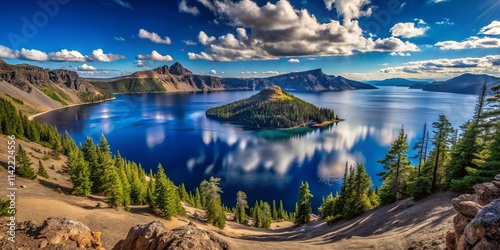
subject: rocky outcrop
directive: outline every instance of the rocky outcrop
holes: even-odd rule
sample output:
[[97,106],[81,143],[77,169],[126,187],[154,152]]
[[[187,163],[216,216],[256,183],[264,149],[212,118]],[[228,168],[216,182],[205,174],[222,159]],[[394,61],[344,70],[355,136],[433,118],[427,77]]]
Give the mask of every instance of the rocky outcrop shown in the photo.
[[100,238],[100,232],[96,232],[92,231],[86,226],[80,222],[72,219],[56,217],[45,220],[41,226],[37,223],[33,221],[18,223],[16,227],[16,242],[4,241],[0,240],[0,249],[8,250],[9,249],[97,249],[104,250]]
[[113,250],[147,250],[151,249],[178,250],[222,250],[229,249],[229,246],[223,241],[214,236],[212,233],[199,229],[193,224],[191,223],[185,226],[171,230],[166,229],[162,223],[158,221],[155,221],[148,224],[135,226],[131,228],[126,238],[120,241],[114,246]]
[[94,87],[90,84],[86,82],[83,78],[80,78],[78,74],[74,71],[58,69],[59,70],[52,70],[48,72],[50,81],[60,85],[62,84],[66,86],[68,88],[73,90],[80,91],[94,92],[96,91]]
[[500,180],[500,174],[495,177],[495,181],[490,183],[482,183],[474,186],[475,193],[462,195],[452,200],[452,204],[458,213],[454,218],[454,230],[447,233],[446,238],[446,245],[448,250],[487,250],[500,249],[500,188],[497,184]]

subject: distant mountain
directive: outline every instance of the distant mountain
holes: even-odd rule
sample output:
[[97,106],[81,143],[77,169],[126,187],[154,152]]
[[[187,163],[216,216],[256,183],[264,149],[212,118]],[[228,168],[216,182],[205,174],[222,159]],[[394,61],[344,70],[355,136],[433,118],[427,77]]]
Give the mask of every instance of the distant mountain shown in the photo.
[[431,83],[426,82],[424,83],[417,83],[413,85],[409,86],[409,89],[422,89],[429,84]]
[[79,77],[77,73],[73,71],[60,69],[50,70],[39,67],[26,64],[12,65],[6,63],[0,59],[0,92],[6,95],[18,105],[21,110],[30,113],[38,112],[50,108],[55,108],[78,103],[98,101],[103,99],[110,98],[112,94],[98,89],[84,79]]
[[278,86],[271,86],[265,88],[258,93],[248,98],[221,106],[208,109],[206,112],[207,117],[217,120],[243,125],[247,127],[258,128],[287,128],[305,126],[309,125],[314,126],[325,125],[337,121],[333,110],[325,108],[319,108],[292,95],[285,92]]
[[369,89],[376,89],[373,86],[341,77],[329,76],[323,73],[321,69],[302,72],[297,72],[265,78],[223,78],[212,76],[194,74],[176,62],[170,67],[166,65],[150,70],[136,72],[128,76],[111,79],[89,79],[95,86],[112,92],[123,93],[146,92],[171,92],[194,91],[233,90],[260,90],[272,85],[277,85],[286,90],[307,91],[342,90]]
[[394,86],[403,87],[420,86],[425,85],[430,83],[426,81],[421,81],[411,80],[400,78],[389,78],[391,79],[379,80],[368,81],[365,83],[377,86]]
[[426,91],[445,92],[455,93],[470,94],[480,94],[482,86],[486,81],[487,85],[487,94],[492,95],[491,87],[495,86],[500,84],[500,78],[487,75],[464,74],[457,77],[444,81],[433,82],[422,89]]

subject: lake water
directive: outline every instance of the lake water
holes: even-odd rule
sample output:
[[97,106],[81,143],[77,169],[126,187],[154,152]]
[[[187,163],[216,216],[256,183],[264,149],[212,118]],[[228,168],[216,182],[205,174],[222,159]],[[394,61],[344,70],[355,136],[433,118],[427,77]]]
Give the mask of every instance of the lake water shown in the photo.
[[437,120],[440,114],[445,114],[456,128],[472,116],[476,96],[422,91],[396,87],[384,87],[378,90],[368,90],[310,93],[291,93],[317,106],[330,108],[347,121],[321,129],[301,129],[297,131],[268,131],[246,130],[238,126],[206,119],[204,112],[209,108],[251,96],[257,92],[249,91],[234,91],[209,93],[116,95],[116,100],[98,104],[79,106],[58,110],[39,116],[36,120],[56,125],[61,132],[68,131],[77,143],[84,143],[86,135],[98,142],[102,133],[107,137],[113,152],[119,151],[127,159],[140,163],[146,170],[155,169],[158,163],[162,163],[168,176],[177,184],[185,183],[188,190],[193,190],[204,179],[214,176],[220,177],[224,204],[234,206],[237,191],[241,190],[247,193],[249,204],[253,205],[256,199],[269,201],[282,199],[287,210],[293,211],[301,181],[308,181],[313,195],[311,201],[316,212],[323,196],[338,192],[346,161],[353,165],[363,161],[375,185],[382,185],[376,175],[383,168],[376,160],[382,159],[403,125],[408,135],[408,141],[411,147],[421,137],[422,127],[426,121],[431,129],[431,123]]

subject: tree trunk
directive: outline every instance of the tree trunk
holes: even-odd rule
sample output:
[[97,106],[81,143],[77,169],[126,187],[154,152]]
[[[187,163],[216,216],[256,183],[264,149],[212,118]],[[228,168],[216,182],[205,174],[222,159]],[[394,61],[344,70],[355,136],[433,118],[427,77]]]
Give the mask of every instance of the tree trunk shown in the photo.
[[399,175],[400,163],[400,159],[401,155],[399,154],[398,153],[398,158],[397,162],[396,171],[395,181],[393,193],[393,201],[394,203],[397,199],[397,194],[399,183]]
[[435,192],[436,186],[437,171],[439,162],[440,150],[441,141],[439,141],[437,147],[435,164],[433,173],[433,177],[431,191],[433,193]]

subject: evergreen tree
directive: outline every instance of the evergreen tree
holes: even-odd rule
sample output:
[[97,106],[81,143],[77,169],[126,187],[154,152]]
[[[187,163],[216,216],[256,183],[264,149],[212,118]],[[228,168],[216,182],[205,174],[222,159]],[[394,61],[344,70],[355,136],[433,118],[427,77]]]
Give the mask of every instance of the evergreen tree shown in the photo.
[[281,220],[285,220],[287,219],[287,215],[285,210],[284,209],[282,200],[280,200],[279,208],[278,211],[277,215],[277,219]]
[[419,159],[418,168],[418,172],[420,172],[421,167],[423,162],[424,162],[426,157],[425,156],[426,152],[424,151],[426,148],[427,127],[427,123],[424,123],[423,129],[423,133],[421,139],[414,145],[413,150],[418,150],[418,154],[412,158],[417,158]]
[[276,202],[274,199],[272,202],[272,219],[275,220],[276,220],[278,216],[277,214],[278,214],[276,206]]
[[110,167],[112,168],[106,169],[106,173],[105,174],[110,177],[109,178],[108,182],[105,184],[104,189],[104,194],[106,197],[106,201],[109,206],[110,207],[116,209],[122,204],[123,204],[124,196],[123,185],[121,181],[120,176],[116,169],[114,167]]
[[200,189],[202,194],[202,198],[205,202],[206,218],[208,223],[210,223],[217,227],[222,229],[225,227],[226,217],[221,203],[221,199],[220,194],[222,191],[219,185],[220,178],[210,177],[209,181],[204,180],[200,185]]
[[408,148],[409,148],[406,139],[407,137],[402,126],[398,138],[391,144],[391,148],[386,155],[384,159],[377,161],[383,164],[383,168],[387,171],[377,174],[382,177],[381,179],[384,183],[380,190],[380,198],[385,203],[391,203],[403,198],[406,197],[405,191],[406,189],[407,175],[407,171],[410,166],[410,162],[407,160]]
[[341,215],[335,212],[335,204],[338,200],[338,194],[334,197],[332,193],[330,193],[326,198],[326,200],[323,196],[322,204],[319,208],[321,218],[325,219],[329,223],[330,223],[341,217]]
[[272,220],[271,208],[268,202],[261,202],[260,208],[261,212],[261,220],[260,218],[262,228],[270,228]]
[[197,187],[195,191],[195,207],[199,209],[202,209],[203,207],[202,199],[201,194],[201,192],[199,188]]
[[309,199],[313,197],[313,196],[310,192],[308,183],[306,182],[302,182],[300,187],[299,194],[299,200],[295,214],[296,212],[295,224],[307,224],[310,220],[310,215],[312,212],[311,203],[310,205]]
[[448,120],[445,115],[440,115],[438,121],[433,123],[434,133],[432,140],[432,144],[434,145],[435,152],[434,167],[433,171],[431,188],[431,192],[435,192],[437,187],[438,171],[444,164],[442,160],[447,156],[449,149],[449,145],[450,141],[449,140],[450,134],[453,130],[451,124]]
[[235,215],[235,221],[238,223],[246,225],[248,224],[248,220],[246,212],[246,210],[248,207],[248,203],[246,193],[242,192],[244,191],[239,191],[237,194],[236,202]]
[[112,175],[113,171],[110,170],[114,168],[114,162],[112,158],[111,151],[108,143],[106,137],[102,134],[99,148],[97,150],[97,160],[98,158],[97,164],[98,172],[102,172],[102,174],[96,177],[97,184],[95,188],[98,193],[104,191],[105,191],[107,184],[114,178]]
[[172,217],[177,215],[183,213],[182,208],[180,204],[180,199],[178,193],[175,188],[174,184],[169,180],[165,173],[161,164],[159,164],[158,167],[155,180],[155,195],[156,199],[155,202],[155,206],[159,208],[164,214],[167,219],[171,219]]
[[20,143],[19,146],[16,158],[18,170],[17,168],[17,174],[22,177],[33,180],[38,176],[31,166],[33,163],[28,156],[26,152],[21,145]]
[[189,195],[186,190],[184,183],[182,183],[180,184],[178,189],[180,198],[182,201],[189,202]]
[[157,208],[155,204],[156,199],[155,194],[156,194],[155,187],[155,182],[152,174],[150,174],[149,177],[149,181],[147,186],[146,197],[146,201],[152,209]]
[[120,181],[122,185],[123,194],[122,198],[122,202],[121,204],[124,208],[124,210],[129,211],[130,211],[131,197],[131,186],[129,182],[124,168],[116,168],[116,171],[119,172]]
[[49,178],[49,175],[47,171],[43,165],[40,159],[39,158],[38,164],[39,166],[37,175],[41,176],[47,179]]
[[91,192],[92,183],[90,179],[90,170],[87,163],[84,159],[83,153],[77,148],[75,148],[69,152],[67,165],[69,170],[70,178],[73,185],[71,192],[71,194],[85,197],[92,193]]
[[104,174],[104,170],[99,166],[98,161],[97,147],[93,144],[92,138],[88,137],[87,136],[85,143],[81,149],[83,153],[85,161],[87,162],[91,173],[92,188],[92,192],[94,193],[98,193],[103,185],[101,182],[101,178]]

